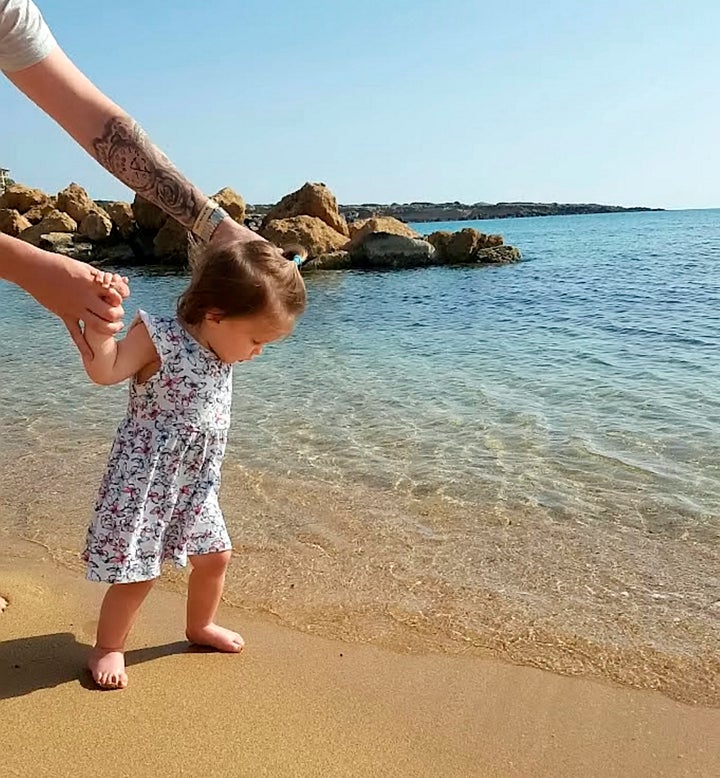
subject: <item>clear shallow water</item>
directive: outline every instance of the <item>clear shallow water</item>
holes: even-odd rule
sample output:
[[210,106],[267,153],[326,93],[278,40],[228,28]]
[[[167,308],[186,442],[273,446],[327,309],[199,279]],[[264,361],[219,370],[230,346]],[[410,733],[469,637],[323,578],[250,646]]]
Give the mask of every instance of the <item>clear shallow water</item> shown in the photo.
[[[633,589],[632,577],[660,575],[678,596],[658,601],[658,580],[639,583],[632,611],[647,607],[663,605],[668,621],[702,611],[704,621],[668,640],[668,650],[691,654],[718,625],[712,597],[720,519],[720,401],[718,395],[720,325],[720,210],[522,219],[418,226],[422,231],[469,226],[500,234],[523,251],[524,263],[498,268],[445,268],[389,273],[320,273],[308,276],[310,308],[291,339],[267,349],[261,360],[237,367],[230,463],[243,467],[246,481],[261,472],[301,506],[273,527],[273,540],[259,521],[253,548],[273,549],[281,572],[299,536],[335,554],[336,567],[327,568],[328,591],[313,577],[316,605],[361,613],[397,605],[429,619],[424,630],[437,629],[449,603],[469,617],[451,630],[474,636],[478,592],[489,590],[524,602],[536,616],[557,607],[563,596],[552,593],[545,568],[530,575],[528,555],[553,536],[558,544],[544,565],[574,570],[576,614],[601,606],[597,587],[582,595],[580,556],[605,543],[614,555],[592,572],[611,601]],[[125,389],[91,387],[59,326],[13,288],[0,285],[0,432],[6,457],[36,452],[46,470],[76,452],[101,452],[124,409]],[[169,312],[185,279],[132,270],[133,297],[127,308]],[[367,575],[354,595],[329,594],[356,576],[351,562],[360,542],[388,577]],[[514,524],[524,527],[522,582],[505,531]],[[406,545],[396,549],[406,568],[392,576],[382,549],[401,536]],[[338,528],[338,505],[344,498],[366,522]],[[302,612],[290,602],[281,617],[306,625],[313,595],[306,594]],[[612,617],[586,627],[588,635],[613,643]],[[277,588],[267,585],[252,603],[282,600]],[[325,494],[324,508],[303,519],[312,495]],[[657,646],[662,634],[649,629],[637,644]],[[431,572],[432,580],[416,588],[417,602],[408,597],[409,586]],[[575,636],[585,633],[568,611],[564,618]],[[651,571],[660,558],[678,574]],[[53,457],[53,440],[73,441]],[[235,537],[254,534],[239,519]],[[684,568],[694,557],[705,572]],[[307,574],[299,551],[297,575]],[[495,543],[497,554],[489,562],[487,547]],[[636,613],[635,632],[645,617]]]
[[[260,361],[237,367],[233,440],[245,465],[330,479],[345,478],[414,494],[438,493],[464,502],[516,502],[543,506],[561,519],[636,522],[657,531],[715,524],[720,513],[720,353],[720,211],[691,212],[538,218],[475,223],[483,231],[500,231],[523,251],[525,262],[517,266],[479,269],[435,269],[384,274],[328,273],[309,276],[310,310],[289,342],[270,347]],[[59,421],[78,431],[111,430],[124,404],[124,389],[99,389],[88,384],[60,328],[15,290],[2,285],[0,300],[2,386],[0,390],[0,425],[53,424]],[[184,278],[134,273],[131,309],[170,312]],[[445,225],[419,225],[425,232]]]

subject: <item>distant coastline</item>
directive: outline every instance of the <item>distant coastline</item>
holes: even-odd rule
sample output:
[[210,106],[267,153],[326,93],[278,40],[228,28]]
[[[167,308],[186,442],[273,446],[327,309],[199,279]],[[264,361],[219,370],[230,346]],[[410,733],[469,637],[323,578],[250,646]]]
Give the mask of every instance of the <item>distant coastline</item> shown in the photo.
[[416,202],[408,204],[379,205],[369,204],[340,206],[341,213],[347,218],[366,218],[372,214],[392,216],[404,222],[425,222],[458,221],[564,215],[651,211],[660,211],[665,209],[644,207],[624,207],[615,205],[514,202],[464,204],[459,202],[439,203]]
[[[639,206],[631,207],[587,203],[575,204],[556,203],[510,202],[465,204],[458,202],[441,203],[421,202],[414,202],[405,204],[378,204],[374,203],[339,205],[339,211],[349,221],[368,218],[375,216],[390,216],[404,222],[430,222],[463,221],[544,216],[653,211],[662,211],[666,209]],[[253,214],[262,215],[273,207],[272,205],[248,205],[248,211]]]

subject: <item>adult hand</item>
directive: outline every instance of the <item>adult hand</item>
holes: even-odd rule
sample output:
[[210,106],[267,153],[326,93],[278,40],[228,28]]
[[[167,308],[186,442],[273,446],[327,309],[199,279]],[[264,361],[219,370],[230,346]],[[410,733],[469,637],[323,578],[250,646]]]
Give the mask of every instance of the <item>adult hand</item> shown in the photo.
[[38,256],[40,263],[34,272],[24,279],[23,286],[38,302],[61,319],[67,328],[75,344],[83,356],[92,358],[92,352],[85,339],[80,324],[80,320],[88,327],[103,334],[115,334],[123,328],[123,315],[122,300],[130,295],[126,279],[114,275],[111,287],[103,282],[107,275],[85,263],[52,253],[41,251]]

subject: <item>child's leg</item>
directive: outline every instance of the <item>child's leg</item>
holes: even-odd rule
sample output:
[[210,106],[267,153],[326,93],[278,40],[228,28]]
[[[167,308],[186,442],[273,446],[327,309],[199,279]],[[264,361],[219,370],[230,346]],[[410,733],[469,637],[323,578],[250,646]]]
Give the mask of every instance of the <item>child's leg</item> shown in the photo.
[[152,587],[154,580],[132,583],[111,585],[104,598],[101,609],[97,631],[96,644],[87,663],[96,683],[103,688],[126,688],[128,680],[125,668],[123,650],[128,635],[142,603]]
[[231,551],[190,556],[192,571],[189,579],[187,605],[187,625],[186,634],[189,641],[201,645],[205,645],[227,652],[240,652],[245,645],[241,635],[214,624],[214,620],[223,590],[226,570],[230,559]]

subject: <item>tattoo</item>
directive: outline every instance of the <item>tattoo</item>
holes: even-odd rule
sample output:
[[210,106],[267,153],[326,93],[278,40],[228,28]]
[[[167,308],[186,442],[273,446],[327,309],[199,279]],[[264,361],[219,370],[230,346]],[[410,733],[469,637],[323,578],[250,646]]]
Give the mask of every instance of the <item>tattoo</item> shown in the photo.
[[206,198],[177,169],[161,151],[153,145],[146,134],[138,124],[128,116],[119,116],[111,119],[106,123],[103,134],[94,140],[92,145],[97,159],[108,171],[145,199],[155,204],[185,227],[190,229]]

